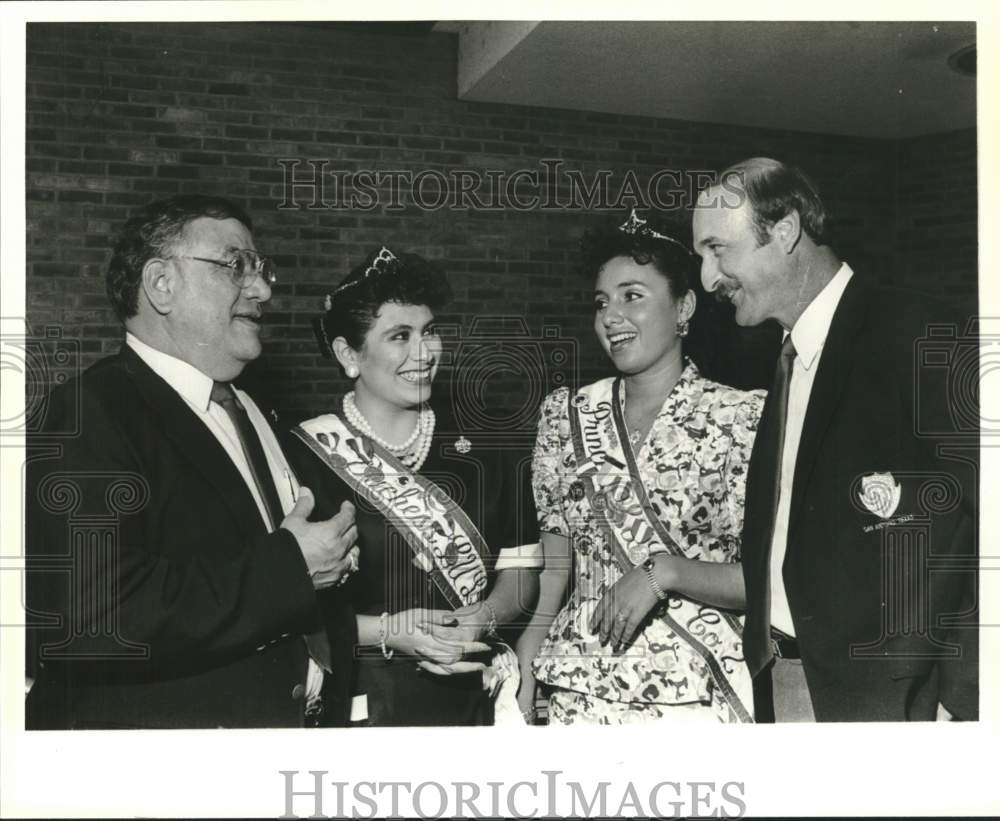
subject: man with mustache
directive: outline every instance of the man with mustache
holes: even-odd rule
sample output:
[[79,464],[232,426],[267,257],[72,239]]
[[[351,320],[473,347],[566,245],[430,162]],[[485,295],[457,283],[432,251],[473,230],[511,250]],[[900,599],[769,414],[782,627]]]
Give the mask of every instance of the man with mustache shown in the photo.
[[693,219],[694,246],[701,256],[703,285],[734,304],[736,322],[744,327],[775,319],[785,331],[782,351],[758,431],[748,472],[742,558],[747,604],[743,651],[754,679],[757,721],[880,721],[978,718],[977,637],[975,622],[976,480],[977,437],[957,438],[947,391],[919,390],[917,344],[942,323],[961,334],[964,326],[943,305],[909,292],[882,287],[841,261],[829,244],[829,217],[814,184],[799,170],[768,158],[753,158],[731,167],[700,195]]
[[[27,439],[40,456],[29,461],[27,493],[29,672],[34,679],[26,700],[27,729],[278,727],[318,723],[344,723],[354,624],[335,587],[356,564],[354,510],[348,502],[328,521],[307,522],[314,501],[307,489],[297,487],[266,419],[250,397],[231,384],[261,352],[260,322],[275,279],[273,263],[255,249],[251,220],[237,205],[219,198],[195,195],[151,203],[129,219],[116,245],[107,273],[107,293],[127,335],[119,353],[95,364],[78,380],[59,387],[50,394],[43,428]],[[65,429],[71,419],[79,419],[78,435],[45,449],[47,434]],[[325,670],[335,683],[325,706],[319,696]]]

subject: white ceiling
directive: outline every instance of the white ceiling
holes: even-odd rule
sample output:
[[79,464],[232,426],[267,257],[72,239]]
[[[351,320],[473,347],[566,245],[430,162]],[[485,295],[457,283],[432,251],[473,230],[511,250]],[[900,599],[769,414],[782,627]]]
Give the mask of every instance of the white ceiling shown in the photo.
[[961,47],[975,43],[975,24],[962,22],[523,22],[439,22],[435,29],[459,34],[459,97],[469,100],[586,110],[684,120],[883,138],[897,138],[970,127],[976,125],[976,81],[949,68],[947,58]]

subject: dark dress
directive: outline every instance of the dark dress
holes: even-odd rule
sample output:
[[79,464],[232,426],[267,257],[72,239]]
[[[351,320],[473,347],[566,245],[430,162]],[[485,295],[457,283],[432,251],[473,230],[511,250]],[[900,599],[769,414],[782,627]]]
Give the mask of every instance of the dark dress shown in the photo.
[[[496,443],[496,439],[458,430],[449,415],[436,408],[437,422],[430,452],[420,471],[459,504],[483,536],[489,550],[483,560],[490,578],[487,590],[491,588],[499,550],[537,541],[537,525],[530,487],[530,453]],[[360,567],[344,586],[357,614],[377,617],[384,612],[392,614],[412,609],[453,609],[425,570],[415,562],[413,552],[401,534],[370,503],[358,497],[318,456],[293,434],[282,447],[301,484],[311,488],[316,499],[312,521],[335,515],[343,500],[351,500],[356,506]],[[387,661],[378,646],[360,646],[355,649],[354,694],[366,694],[368,718],[357,726],[462,726],[492,724],[492,704],[482,685],[482,673],[440,676],[417,669],[415,660],[397,656]],[[472,446],[463,454],[454,447],[461,437]],[[343,419],[341,396],[332,405]]]

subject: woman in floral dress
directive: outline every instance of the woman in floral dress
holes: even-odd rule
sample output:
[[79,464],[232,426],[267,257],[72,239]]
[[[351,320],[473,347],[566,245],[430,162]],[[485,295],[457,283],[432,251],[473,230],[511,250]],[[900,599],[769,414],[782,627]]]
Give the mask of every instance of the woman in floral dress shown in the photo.
[[[617,724],[653,720],[752,721],[751,682],[742,654],[743,579],[739,562],[746,470],[765,393],[740,391],[705,379],[681,351],[697,302],[690,285],[699,270],[695,256],[676,238],[652,228],[633,211],[625,225],[591,232],[584,239],[585,268],[595,275],[595,333],[618,373],[574,393],[561,387],[543,402],[533,462],[533,484],[546,563],[537,611],[519,646],[520,658],[534,656],[533,670],[526,670],[519,700],[524,709],[534,704],[535,679],[549,690],[549,722]],[[572,571],[573,583],[563,604]]]

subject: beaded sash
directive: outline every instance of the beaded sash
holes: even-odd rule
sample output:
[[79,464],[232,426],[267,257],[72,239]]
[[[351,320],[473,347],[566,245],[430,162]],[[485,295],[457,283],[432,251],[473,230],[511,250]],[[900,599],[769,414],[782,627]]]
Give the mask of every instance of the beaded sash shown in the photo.
[[[569,421],[577,465],[576,474],[595,521],[607,538],[616,565],[623,575],[656,553],[684,556],[683,552],[653,510],[640,475],[621,409],[621,377],[602,380],[569,395]],[[719,706],[727,712],[730,721],[752,722],[752,689],[743,654],[741,621],[733,615],[668,591],[668,597],[657,613],[669,629],[692,648],[706,664],[719,697]]]

